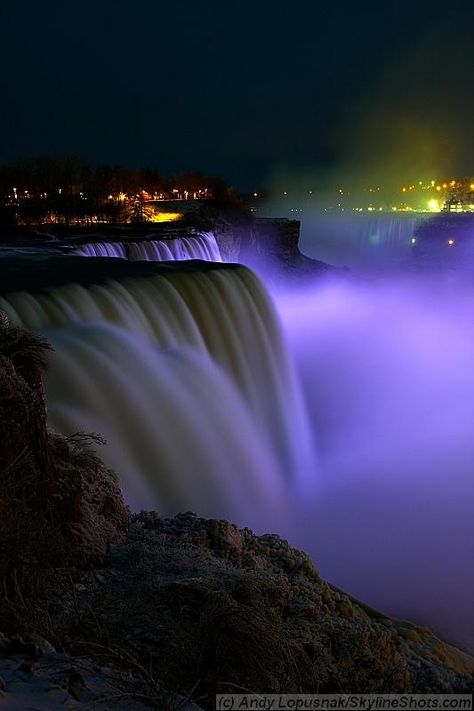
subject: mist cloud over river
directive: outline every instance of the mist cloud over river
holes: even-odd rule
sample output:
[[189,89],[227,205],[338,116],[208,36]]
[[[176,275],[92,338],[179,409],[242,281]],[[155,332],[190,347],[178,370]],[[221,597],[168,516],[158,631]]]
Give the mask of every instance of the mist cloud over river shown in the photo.
[[385,611],[430,626],[450,640],[474,651],[474,627],[471,604],[474,599],[474,520],[472,513],[474,484],[474,286],[463,277],[441,272],[408,276],[391,273],[372,280],[336,279],[316,288],[277,297],[278,308],[299,370],[319,453],[321,489],[316,499],[308,501],[297,538],[298,544],[310,551],[323,575],[352,594]]

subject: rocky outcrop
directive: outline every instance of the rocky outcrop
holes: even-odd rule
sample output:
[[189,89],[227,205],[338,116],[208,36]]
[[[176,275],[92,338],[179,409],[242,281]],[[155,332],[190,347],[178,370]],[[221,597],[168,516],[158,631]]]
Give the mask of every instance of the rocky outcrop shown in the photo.
[[243,689],[259,693],[470,693],[474,688],[474,659],[437,639],[428,629],[391,618],[362,604],[323,581],[306,555],[275,535],[257,536],[226,521],[202,519],[190,513],[163,520],[153,511],[131,517],[124,535],[97,568],[56,570],[29,631],[23,628],[25,639],[0,637],[0,676],[2,680],[2,700],[12,702],[34,694],[36,708],[53,708],[69,699],[91,708],[141,708],[141,703],[154,707],[213,708],[215,694]]
[[205,706],[210,706],[215,693],[230,691],[236,686],[258,692],[383,692],[387,693],[470,692],[474,687],[474,659],[439,640],[428,629],[392,619],[367,607],[323,581],[306,555],[275,535],[257,536],[226,521],[200,519],[189,512],[166,520],[151,512],[132,517],[123,543],[112,548],[106,566],[84,573],[63,601],[56,617],[55,634],[71,649],[94,651],[91,642],[126,649],[132,657],[148,663],[153,676],[167,688],[185,695],[193,689],[193,698]]
[[336,273],[336,269],[320,261],[308,258],[299,251],[300,221],[283,218],[254,218],[243,224],[218,222],[212,227],[224,261],[240,262],[266,275],[267,280],[284,282],[288,286],[294,286],[294,282],[303,283],[308,279],[321,276],[329,272]]
[[[4,318],[0,330],[0,420],[2,432],[0,448],[0,572],[3,593],[0,597],[0,613],[9,609],[16,596],[23,600],[47,578],[51,567],[73,565],[80,561],[89,561],[91,557],[105,555],[112,541],[116,540],[119,527],[128,514],[121,494],[117,476],[86,448],[88,436],[80,435],[67,439],[49,433],[46,426],[46,412],[42,388],[42,375],[46,365],[46,355],[49,345],[33,334],[10,326]],[[13,625],[15,617],[10,608],[10,619]]]

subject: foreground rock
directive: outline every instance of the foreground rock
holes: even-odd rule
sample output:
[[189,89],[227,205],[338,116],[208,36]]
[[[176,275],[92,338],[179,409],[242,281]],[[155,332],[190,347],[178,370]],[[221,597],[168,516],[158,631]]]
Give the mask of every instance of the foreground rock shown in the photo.
[[119,667],[99,665],[86,658],[59,653],[46,641],[37,638],[38,643],[26,642],[20,638],[10,638],[0,635],[0,706],[3,711],[18,711],[25,709],[40,711],[69,708],[98,708],[113,711],[131,711],[154,707],[170,707],[179,708],[183,711],[200,711],[198,707],[188,699],[166,691],[148,677],[145,669],[139,668],[126,673]]
[[124,675],[109,667],[100,667],[86,659],[74,658],[60,653],[48,646],[44,651],[35,645],[25,643],[21,640],[11,639],[0,657],[0,707],[4,710],[34,709],[36,711],[47,711],[55,709],[76,708],[97,708],[100,703],[102,708],[120,710],[149,708],[138,699],[147,693],[148,698],[152,698],[150,691],[141,680],[131,677],[126,679]]
[[53,642],[81,654],[104,660],[114,654],[138,661],[165,688],[194,699],[201,706],[212,707],[214,694],[239,688],[260,692],[371,692],[464,693],[474,690],[474,659],[437,639],[428,629],[391,619],[359,603],[322,581],[307,556],[273,535],[258,537],[227,522],[201,519],[190,513],[164,520],[154,513],[144,513],[131,519],[124,543],[113,547],[103,567],[76,575],[69,587],[64,580],[62,596],[56,594]]
[[428,629],[385,617],[328,585],[320,578],[307,556],[275,535],[257,536],[226,521],[200,519],[191,513],[164,520],[153,512],[131,517],[121,542],[113,546],[100,568],[56,570],[50,584],[30,609],[30,618],[23,618],[24,641],[0,636],[0,670],[3,708],[52,708],[84,706],[88,708],[133,709],[145,706],[156,708],[213,708],[215,693],[244,689],[256,692],[470,693],[474,688],[474,659],[437,639]]

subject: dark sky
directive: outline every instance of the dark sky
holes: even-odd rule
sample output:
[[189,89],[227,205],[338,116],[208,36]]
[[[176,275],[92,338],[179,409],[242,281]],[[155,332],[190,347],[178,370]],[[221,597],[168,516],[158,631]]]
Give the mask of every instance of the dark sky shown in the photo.
[[0,11],[0,49],[2,88],[0,162],[43,153],[79,152],[95,163],[106,162],[155,167],[167,173],[190,168],[221,175],[241,189],[257,187],[281,171],[384,172],[393,161],[394,170],[474,172],[473,130],[474,120],[473,4],[469,2],[328,2],[230,2],[209,0],[172,2],[104,0],[78,2],[3,1]]

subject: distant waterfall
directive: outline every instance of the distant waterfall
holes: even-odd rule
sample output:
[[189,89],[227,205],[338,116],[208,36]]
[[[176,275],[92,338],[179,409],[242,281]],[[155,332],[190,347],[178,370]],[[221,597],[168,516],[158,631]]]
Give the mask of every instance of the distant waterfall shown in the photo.
[[55,349],[46,391],[51,425],[66,434],[79,430],[101,432],[110,442],[99,454],[121,474],[129,502],[135,507],[155,508],[167,514],[189,508],[206,515],[229,516],[260,527],[265,521],[264,510],[270,514],[283,506],[289,491],[304,488],[314,474],[311,441],[298,388],[272,306],[261,283],[249,270],[239,267],[187,272],[171,271],[157,276],[128,278],[99,285],[70,284],[31,294],[24,292],[8,293],[0,302],[12,322],[45,332]]
[[359,214],[351,211],[338,214],[314,212],[305,214],[302,224],[302,237],[300,246],[303,252],[312,258],[321,259],[331,264],[353,266],[366,269],[397,266],[404,261],[410,262],[412,255],[412,239],[417,227],[427,217],[408,213],[385,214],[375,212]]
[[219,262],[223,261],[214,235],[210,232],[204,232],[194,235],[157,240],[144,239],[139,241],[93,242],[83,244],[74,249],[72,252],[80,256],[112,257],[126,259],[133,261],[158,261],[201,260]]
[[411,239],[419,221],[419,217],[406,216],[402,218],[376,215],[370,218],[352,217],[350,224],[352,237],[355,242],[365,246],[386,248],[395,247],[409,247],[411,243]]

